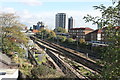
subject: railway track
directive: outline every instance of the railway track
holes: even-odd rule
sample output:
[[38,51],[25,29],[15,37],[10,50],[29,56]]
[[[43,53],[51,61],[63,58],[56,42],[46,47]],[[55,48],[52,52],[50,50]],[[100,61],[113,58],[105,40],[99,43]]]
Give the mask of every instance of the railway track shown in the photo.
[[46,42],[42,40],[38,39],[34,37],[33,38],[38,40],[36,41],[38,41],[44,44],[57,50],[62,53],[57,53],[59,54],[69,58],[87,67],[99,73],[100,73],[102,66],[101,66],[95,63],[97,62],[94,61],[79,55],[76,55],[79,53],[75,54],[75,53],[65,49],[66,48],[62,48],[54,44]]
[[58,56],[56,51],[51,50],[53,49],[49,49],[49,48],[44,46],[44,47],[40,45],[36,40],[35,43],[39,46],[44,49],[45,48],[46,48],[46,52],[54,61],[59,67],[65,75],[68,75],[66,77],[71,79],[74,80],[80,80],[78,79],[87,80],[91,80],[91,79],[83,75],[79,72],[76,70],[75,69],[73,66],[71,66]]
[[78,78],[82,79],[86,79],[81,75],[82,76],[76,76],[76,74],[72,73],[74,72],[70,70],[60,58],[57,58],[59,57],[54,54],[53,53],[51,50],[47,49],[46,51],[48,55],[52,58],[62,71],[66,76],[67,74],[67,77],[75,79],[80,79]]
[[[87,59],[83,57],[77,55],[72,52],[69,51],[58,46],[57,46],[54,44],[49,43],[38,39],[34,37],[31,37],[32,40],[36,40],[35,39],[39,42],[43,43],[43,44],[53,48],[56,50],[54,50],[50,48],[48,49],[56,53],[57,54],[61,55],[65,57],[69,58],[74,61],[81,64],[86,67],[91,71],[94,73],[99,73],[100,72],[102,67],[98,65],[93,61]],[[39,46],[41,45],[38,43],[36,43],[40,45]]]

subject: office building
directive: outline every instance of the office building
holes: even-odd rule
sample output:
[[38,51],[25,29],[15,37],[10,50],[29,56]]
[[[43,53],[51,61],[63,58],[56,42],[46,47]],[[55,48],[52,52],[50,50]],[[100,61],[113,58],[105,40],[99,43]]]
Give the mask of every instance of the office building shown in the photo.
[[68,19],[68,29],[69,31],[72,27],[73,29],[73,18],[71,17],[69,18]]
[[66,14],[64,13],[59,13],[57,14],[56,15],[56,22],[55,26],[56,24],[55,28],[61,27],[65,29],[66,23]]

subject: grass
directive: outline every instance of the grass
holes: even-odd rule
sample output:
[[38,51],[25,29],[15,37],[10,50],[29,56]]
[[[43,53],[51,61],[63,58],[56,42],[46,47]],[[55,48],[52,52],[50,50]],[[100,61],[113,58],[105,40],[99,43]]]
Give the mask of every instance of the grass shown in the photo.
[[43,56],[41,62],[38,57],[39,54],[35,54],[35,58],[39,64],[45,63],[47,60],[45,55]]

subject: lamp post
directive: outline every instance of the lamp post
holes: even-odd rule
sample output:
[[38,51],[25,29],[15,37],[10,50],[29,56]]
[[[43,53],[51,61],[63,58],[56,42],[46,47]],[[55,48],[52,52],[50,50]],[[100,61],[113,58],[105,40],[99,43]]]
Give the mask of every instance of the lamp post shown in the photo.
[[77,48],[78,50],[78,36],[76,36]]

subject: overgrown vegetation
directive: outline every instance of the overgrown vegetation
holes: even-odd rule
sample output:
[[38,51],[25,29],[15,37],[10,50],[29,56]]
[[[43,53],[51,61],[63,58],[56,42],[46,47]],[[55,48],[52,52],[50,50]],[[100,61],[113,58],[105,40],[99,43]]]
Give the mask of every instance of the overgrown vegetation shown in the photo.
[[[1,35],[0,34],[2,42],[1,43],[2,53],[3,53],[9,56],[12,60],[13,61],[19,64],[19,69],[21,73],[26,77],[23,78],[49,78],[60,77],[61,74],[57,74],[56,70],[52,68],[45,66],[47,65],[42,65],[42,63],[45,63],[47,59],[46,60],[46,56],[45,55],[42,61],[39,60],[37,55],[36,54],[36,58],[40,64],[38,65],[40,66],[36,66],[32,64],[31,65],[30,59],[29,61],[25,55],[26,51],[27,52],[25,48],[24,50],[23,45],[26,48],[28,48],[29,46],[28,44],[29,40],[28,42],[29,38],[26,35],[21,32],[21,29],[23,25],[19,23],[18,18],[19,17],[14,14],[5,13],[1,14],[0,15],[0,21],[1,25],[0,27],[2,28]],[[52,38],[56,37],[56,35],[53,31],[47,30],[42,29],[41,31],[42,32],[37,34],[39,34],[44,38],[52,39]],[[30,47],[33,47],[32,44]],[[37,50],[36,51],[37,53]]]
[[113,6],[106,7],[103,5],[98,6],[94,6],[95,8],[96,9],[101,11],[102,15],[102,17],[93,17],[89,15],[88,15],[83,18],[87,21],[85,22],[88,22],[92,21],[95,25],[96,22],[98,24],[99,23],[103,24],[101,26],[101,28],[104,26],[108,27],[107,28],[105,32],[106,36],[105,34],[106,40],[110,42],[109,46],[104,51],[101,56],[102,56],[101,59],[102,57],[102,62],[100,62],[104,65],[100,76],[99,76],[96,78],[106,80],[110,79],[108,80],[119,79],[120,77],[120,28],[117,26],[120,19],[120,1],[117,2],[114,2]]
[[52,76],[56,74],[55,70],[44,65],[39,65],[41,66],[37,66],[33,68],[31,72],[33,75],[32,74],[33,78],[39,78],[37,79],[46,78],[54,78],[56,76]]

